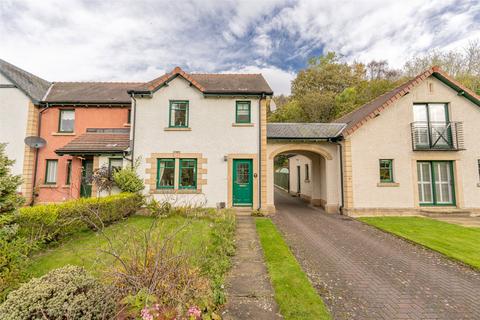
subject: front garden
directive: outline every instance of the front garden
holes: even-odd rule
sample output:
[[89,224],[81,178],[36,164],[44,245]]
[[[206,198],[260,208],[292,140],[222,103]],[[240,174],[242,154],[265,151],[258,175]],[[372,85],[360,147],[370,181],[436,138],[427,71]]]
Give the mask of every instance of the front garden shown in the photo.
[[[21,179],[8,173],[12,162],[3,156],[0,144],[0,319],[143,319],[147,320],[192,319],[220,319],[219,307],[225,303],[224,276],[230,265],[230,258],[234,253],[235,214],[228,210],[207,209],[193,206],[173,207],[168,202],[160,203],[153,200],[146,202],[143,196],[135,192],[128,192],[101,198],[78,199],[59,204],[41,205],[19,208],[23,201],[16,191]],[[131,180],[135,180],[134,171],[124,173],[126,185],[132,186]],[[139,187],[133,184],[132,191],[140,191]]]
[[477,269],[480,269],[480,228],[475,228],[465,227],[428,218],[418,217],[367,217],[363,218],[359,218],[359,220],[383,230],[424,246],[428,248],[439,252],[450,258],[460,261]]

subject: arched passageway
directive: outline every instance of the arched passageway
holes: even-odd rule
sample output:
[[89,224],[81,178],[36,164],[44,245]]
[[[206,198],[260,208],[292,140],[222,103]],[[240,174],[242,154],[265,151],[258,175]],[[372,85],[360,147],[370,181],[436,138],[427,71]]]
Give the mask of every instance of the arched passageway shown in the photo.
[[288,171],[288,186],[283,185],[282,189],[291,194],[302,198],[311,204],[322,208],[329,213],[335,213],[339,212],[341,193],[339,153],[339,147],[336,143],[324,141],[307,142],[281,141],[268,141],[267,148],[267,205],[271,211],[275,211],[275,187],[275,171],[279,172],[279,163],[275,164],[275,160],[283,156],[285,162],[280,165],[289,170],[283,170],[284,174]]

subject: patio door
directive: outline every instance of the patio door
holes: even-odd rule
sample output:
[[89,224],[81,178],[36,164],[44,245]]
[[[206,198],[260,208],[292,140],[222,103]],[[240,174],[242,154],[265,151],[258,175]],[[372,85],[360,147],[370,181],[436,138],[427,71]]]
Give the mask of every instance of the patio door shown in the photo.
[[455,205],[455,191],[454,186],[453,165],[453,161],[419,161],[417,164],[418,188],[419,198],[420,205],[448,206]]

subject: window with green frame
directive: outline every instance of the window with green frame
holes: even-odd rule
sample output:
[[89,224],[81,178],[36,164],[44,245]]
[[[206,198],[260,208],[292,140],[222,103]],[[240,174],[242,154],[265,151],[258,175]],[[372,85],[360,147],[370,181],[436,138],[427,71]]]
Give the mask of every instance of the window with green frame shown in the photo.
[[66,171],[66,185],[70,185],[71,181],[72,164],[72,160],[67,160]]
[[71,109],[60,109],[59,112],[59,119],[58,132],[69,133],[70,133],[74,132],[75,114],[75,110]]
[[46,160],[45,182],[45,184],[56,184],[57,178],[57,174],[58,160]]
[[189,115],[189,101],[183,100],[171,100],[169,110],[169,127],[177,128],[181,128],[188,127]]
[[236,101],[236,123],[251,123],[251,105],[250,101]]
[[422,206],[450,206],[455,205],[456,201],[455,196],[455,191],[453,161],[417,161],[417,180],[418,186],[419,204]]
[[157,159],[157,178],[156,182],[157,189],[174,189],[175,169],[175,159],[171,159]]
[[393,160],[391,159],[381,159],[379,160],[380,182],[390,183],[388,182],[394,182],[393,171]]
[[197,159],[179,159],[179,189],[195,189],[197,185]]

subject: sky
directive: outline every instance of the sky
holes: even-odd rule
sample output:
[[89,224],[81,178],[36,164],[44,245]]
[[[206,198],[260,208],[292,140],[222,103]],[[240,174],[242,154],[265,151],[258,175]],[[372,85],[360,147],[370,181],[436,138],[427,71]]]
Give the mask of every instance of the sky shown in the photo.
[[0,0],[0,58],[12,63],[49,81],[149,81],[178,66],[189,72],[262,73],[276,94],[289,94],[291,81],[297,71],[305,67],[309,58],[331,51],[337,52],[347,61],[387,60],[392,67],[400,68],[409,59],[435,49],[446,50],[461,48],[480,37],[480,0],[360,0],[354,1],[332,0],[139,0]]

